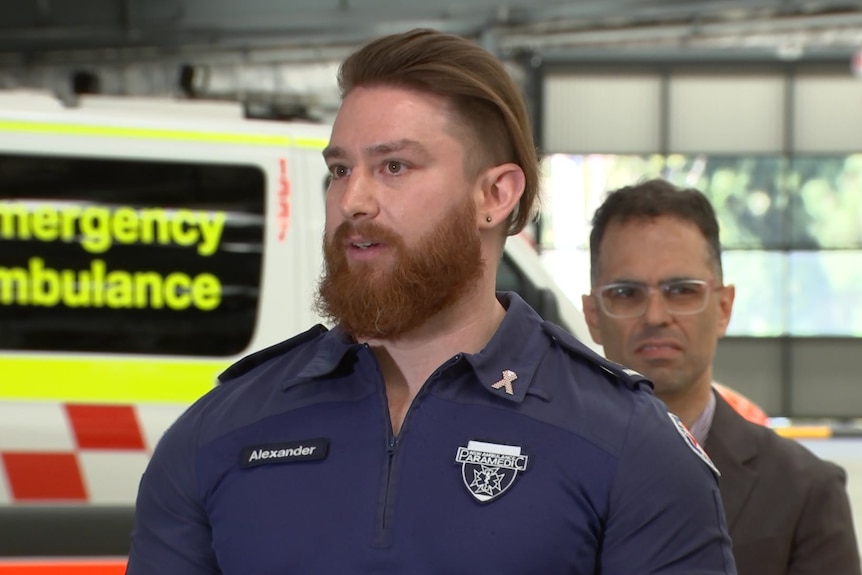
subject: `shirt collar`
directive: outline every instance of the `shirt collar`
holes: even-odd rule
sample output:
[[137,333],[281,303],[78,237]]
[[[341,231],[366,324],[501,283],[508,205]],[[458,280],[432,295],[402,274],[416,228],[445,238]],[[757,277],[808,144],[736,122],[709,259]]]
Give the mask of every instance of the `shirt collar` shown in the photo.
[[704,409],[695,421],[691,425],[690,431],[700,445],[704,445],[708,436],[712,423],[715,411],[716,401],[714,394],[710,390],[708,402]]
[[[463,358],[471,367],[481,385],[492,395],[516,402],[523,401],[540,361],[551,344],[551,340],[540,327],[544,320],[515,292],[497,292],[498,301],[507,310],[502,322],[489,342],[480,352],[473,354],[463,354]],[[306,365],[293,377],[283,383],[283,388],[288,388],[299,382],[327,376],[337,369],[348,354],[355,354],[361,346],[337,327],[322,335],[317,350]]]
[[492,395],[516,402],[522,402],[530,387],[539,364],[553,341],[541,328],[542,318],[515,292],[498,292],[497,298],[507,311],[502,322],[486,346],[477,354],[465,354],[464,358],[469,363],[482,386]]
[[317,350],[305,366],[293,378],[289,378],[283,385],[285,389],[299,382],[326,376],[333,372],[342,362],[347,354],[351,352],[355,354],[362,344],[357,343],[340,328],[335,328],[323,334],[319,343]]

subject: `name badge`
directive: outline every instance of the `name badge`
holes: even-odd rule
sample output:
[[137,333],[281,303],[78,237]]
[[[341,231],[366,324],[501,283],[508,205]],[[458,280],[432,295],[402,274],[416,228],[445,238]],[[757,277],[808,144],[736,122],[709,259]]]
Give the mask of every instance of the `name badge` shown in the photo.
[[324,438],[316,438],[297,441],[244,447],[240,456],[240,467],[245,468],[268,464],[301,462],[325,459],[328,454],[329,440]]

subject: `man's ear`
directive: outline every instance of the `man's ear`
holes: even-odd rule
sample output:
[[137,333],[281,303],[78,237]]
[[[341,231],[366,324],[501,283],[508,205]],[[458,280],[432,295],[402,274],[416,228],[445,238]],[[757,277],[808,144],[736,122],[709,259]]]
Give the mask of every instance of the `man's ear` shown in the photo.
[[524,192],[525,186],[525,176],[521,167],[513,163],[506,163],[486,169],[479,177],[476,201],[478,225],[480,229],[487,229],[495,227],[507,219],[516,208]]
[[603,345],[601,334],[598,324],[598,312],[597,303],[594,297],[590,294],[584,294],[582,297],[582,306],[586,322],[592,338],[596,344]]
[[718,337],[724,337],[731,318],[732,309],[735,296],[735,285],[728,284],[722,288],[718,295],[719,299],[718,322]]

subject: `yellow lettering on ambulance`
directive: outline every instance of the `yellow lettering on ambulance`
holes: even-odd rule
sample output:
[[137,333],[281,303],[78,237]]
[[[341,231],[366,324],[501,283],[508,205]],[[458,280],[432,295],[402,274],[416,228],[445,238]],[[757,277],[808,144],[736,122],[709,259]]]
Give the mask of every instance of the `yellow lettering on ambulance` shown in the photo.
[[198,247],[198,253],[202,256],[210,256],[214,254],[220,244],[226,218],[225,212],[214,212],[207,215],[201,214],[199,222],[202,237],[202,241]]

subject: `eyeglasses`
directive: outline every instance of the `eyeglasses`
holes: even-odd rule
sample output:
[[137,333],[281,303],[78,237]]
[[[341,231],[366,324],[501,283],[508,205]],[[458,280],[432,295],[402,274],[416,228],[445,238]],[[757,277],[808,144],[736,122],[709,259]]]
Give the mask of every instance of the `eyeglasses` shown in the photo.
[[597,289],[599,303],[602,310],[606,315],[616,318],[631,318],[638,317],[644,314],[647,308],[650,293],[655,290],[661,294],[663,302],[667,311],[674,314],[695,314],[705,310],[709,294],[714,289],[723,289],[722,285],[715,285],[708,280],[691,280],[676,280],[659,283],[657,287],[638,283],[613,283],[602,286]]

